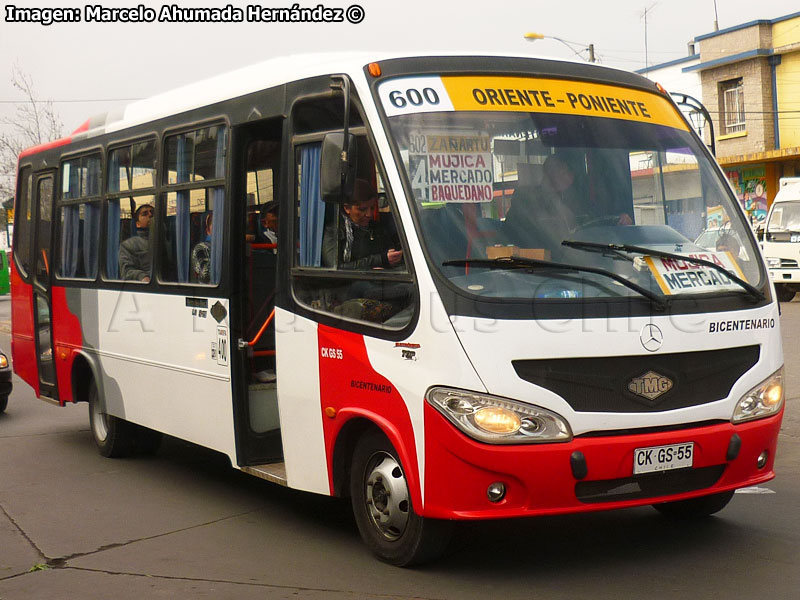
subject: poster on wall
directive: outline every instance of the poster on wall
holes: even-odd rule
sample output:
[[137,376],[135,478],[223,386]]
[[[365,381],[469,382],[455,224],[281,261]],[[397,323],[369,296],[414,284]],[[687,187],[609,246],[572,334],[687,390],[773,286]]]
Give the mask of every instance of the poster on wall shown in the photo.
[[736,193],[742,207],[746,213],[753,228],[763,227],[767,214],[766,175],[764,166],[759,167],[732,169],[725,171]]
[[711,207],[707,207],[707,213],[706,217],[707,221],[706,228],[711,230],[723,228],[729,221],[724,209],[721,205]]

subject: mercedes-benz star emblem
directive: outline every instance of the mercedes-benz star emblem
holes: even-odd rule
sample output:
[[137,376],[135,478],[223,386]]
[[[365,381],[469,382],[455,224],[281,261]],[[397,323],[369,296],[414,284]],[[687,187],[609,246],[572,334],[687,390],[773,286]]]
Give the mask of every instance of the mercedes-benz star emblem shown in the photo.
[[653,324],[647,324],[642,329],[640,333],[640,341],[645,349],[650,352],[655,352],[661,348],[663,341],[663,334],[659,327]]

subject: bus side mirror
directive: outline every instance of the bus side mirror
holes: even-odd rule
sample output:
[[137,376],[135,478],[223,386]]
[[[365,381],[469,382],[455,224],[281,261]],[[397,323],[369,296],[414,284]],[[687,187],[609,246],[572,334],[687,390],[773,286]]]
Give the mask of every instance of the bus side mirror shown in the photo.
[[357,155],[357,145],[355,135],[347,134],[347,142],[346,146],[344,133],[327,133],[323,140],[321,154],[321,192],[322,200],[326,202],[336,202],[340,203],[352,197],[356,177]]

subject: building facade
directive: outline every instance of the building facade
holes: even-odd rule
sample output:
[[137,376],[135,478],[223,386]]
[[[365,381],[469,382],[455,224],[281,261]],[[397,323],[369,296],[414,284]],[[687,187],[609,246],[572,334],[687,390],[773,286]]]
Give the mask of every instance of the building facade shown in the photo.
[[800,12],[778,18],[754,21],[697,37],[700,50],[700,63],[690,68],[700,74],[702,85],[702,99],[715,121],[717,159],[723,167],[754,227],[763,225],[769,206],[777,191],[780,177],[800,175],[800,23]]
[[[675,74],[676,61],[638,71],[660,82],[670,91],[697,90],[696,84],[699,75],[700,95],[696,96],[705,106],[712,117],[717,159],[725,171],[754,227],[762,225],[771,202],[777,192],[780,177],[800,175],[800,12],[769,20],[757,20],[696,37],[693,45],[698,54],[679,61],[681,76]],[[660,81],[660,77],[667,77],[669,82]]]

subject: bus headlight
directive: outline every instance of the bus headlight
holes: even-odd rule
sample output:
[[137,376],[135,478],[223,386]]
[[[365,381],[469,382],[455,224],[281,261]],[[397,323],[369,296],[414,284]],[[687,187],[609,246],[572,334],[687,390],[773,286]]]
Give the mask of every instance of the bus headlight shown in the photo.
[[502,435],[516,433],[519,429],[522,421],[516,413],[508,409],[496,406],[485,406],[478,409],[474,412],[474,422],[478,427],[487,432]]
[[547,409],[504,398],[463,390],[441,387],[433,387],[426,393],[426,400],[461,431],[473,438],[483,442],[495,444],[513,444],[570,441],[572,437],[571,429],[563,417]]
[[742,397],[737,404],[732,419],[732,423],[739,423],[770,416],[780,411],[784,399],[783,376],[784,367],[780,369]]
[[767,257],[766,260],[768,268],[771,268],[776,269],[781,267],[781,260],[780,258],[772,257]]
[[0,353],[0,369],[3,369],[8,367],[9,365],[7,357],[2,353]]

